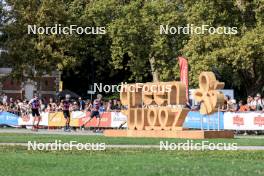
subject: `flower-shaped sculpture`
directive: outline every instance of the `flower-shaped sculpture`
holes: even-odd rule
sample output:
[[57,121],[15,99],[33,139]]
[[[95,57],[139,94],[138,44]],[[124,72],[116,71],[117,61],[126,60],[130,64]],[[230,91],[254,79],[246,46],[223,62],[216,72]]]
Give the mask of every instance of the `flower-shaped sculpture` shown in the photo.
[[199,102],[200,102],[200,113],[204,115],[207,114],[211,114],[217,111],[217,108],[223,105],[224,103],[224,94],[217,90],[220,89],[224,88],[225,83],[217,81],[215,76],[213,72],[202,72],[199,77],[199,89],[197,89],[194,93],[194,99]]

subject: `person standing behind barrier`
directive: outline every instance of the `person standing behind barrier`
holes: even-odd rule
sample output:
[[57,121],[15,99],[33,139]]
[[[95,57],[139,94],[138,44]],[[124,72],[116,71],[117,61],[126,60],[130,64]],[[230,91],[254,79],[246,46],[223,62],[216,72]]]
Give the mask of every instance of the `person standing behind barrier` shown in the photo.
[[263,108],[262,99],[261,98],[261,94],[259,93],[258,92],[255,98],[254,98],[256,102],[256,111],[261,111]]
[[22,117],[28,115],[29,113],[29,103],[26,99],[22,102],[24,103],[22,104],[20,109],[21,111],[21,115]]
[[40,99],[40,110],[41,114],[43,112],[45,112],[46,106],[46,105],[43,99]]
[[0,100],[0,112],[4,112],[4,106],[2,102]]
[[48,112],[55,112],[57,110],[57,106],[52,97],[51,99],[50,97],[47,109]]
[[71,131],[70,126],[70,108],[71,104],[70,99],[70,95],[66,95],[65,97],[65,101],[64,99],[62,103],[62,108],[64,117],[66,120],[66,122],[64,130],[65,132],[69,132]]
[[[32,131],[38,131],[39,125],[41,118],[39,111],[40,109],[40,103],[39,99],[37,95],[34,95],[34,98],[29,101],[29,105],[31,106],[32,115],[34,119],[33,120]],[[35,126],[35,121],[37,121],[37,123]]]
[[263,96],[261,101],[262,103],[262,112],[264,112],[264,97]]
[[113,107],[112,102],[112,100],[110,99],[107,104],[106,109],[106,111],[110,112],[111,110],[112,112],[112,105]]
[[256,110],[256,106],[257,104],[255,100],[254,100],[252,96],[248,96],[247,101],[247,103],[250,109],[250,111],[255,111]]
[[78,103],[79,105],[79,110],[82,111],[85,109],[85,101],[81,99],[83,98],[79,97],[78,101],[79,99]]
[[2,96],[2,103],[5,104],[7,103],[8,98],[6,94],[4,93]]
[[85,110],[86,112],[90,112],[92,108],[92,104],[91,100],[87,100],[85,104]]
[[240,100],[239,103],[239,110],[237,111],[242,112],[246,112],[250,110],[248,106],[244,100]]

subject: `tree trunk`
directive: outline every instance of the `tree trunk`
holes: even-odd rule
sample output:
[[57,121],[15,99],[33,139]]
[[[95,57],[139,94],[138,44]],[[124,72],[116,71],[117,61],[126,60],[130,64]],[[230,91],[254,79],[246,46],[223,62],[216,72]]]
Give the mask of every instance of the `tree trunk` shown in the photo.
[[155,67],[155,58],[154,57],[150,57],[149,61],[150,63],[151,69],[151,73],[153,78],[153,82],[159,82],[159,74],[156,68]]

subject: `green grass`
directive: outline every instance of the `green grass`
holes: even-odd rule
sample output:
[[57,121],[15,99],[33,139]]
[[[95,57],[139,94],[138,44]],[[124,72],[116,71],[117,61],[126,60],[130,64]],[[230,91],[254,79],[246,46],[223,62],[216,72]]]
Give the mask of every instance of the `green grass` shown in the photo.
[[[177,143],[180,142],[186,142],[186,139],[171,139],[149,138],[118,138],[99,136],[100,135],[94,136],[88,136],[72,135],[44,134],[24,134],[4,133],[0,133],[0,143],[6,142],[10,142],[27,143],[28,141],[45,142],[53,142],[56,140],[60,140],[63,142],[76,141],[80,143],[95,143],[118,144],[146,144],[159,145],[160,141],[165,141]],[[242,146],[264,146],[264,139],[258,138],[237,138],[233,139],[207,139],[205,140],[214,143],[237,143],[237,145]],[[206,141],[204,140],[192,140],[195,142],[193,143],[197,142]]]
[[[157,149],[110,149],[108,148],[104,151],[30,151],[25,147],[13,146],[0,146],[0,176],[14,176],[18,175],[25,176],[57,176],[61,175],[65,176],[76,175],[80,176],[84,175],[103,176],[116,176],[133,175],[154,176],[158,175],[163,176],[177,175],[192,176],[192,175],[199,176],[245,176],[264,175],[264,151],[170,151],[161,151]],[[80,143],[95,143],[118,144],[151,144],[158,145],[161,140],[177,143],[186,141],[186,139],[170,139],[148,138],[112,138],[101,136],[60,135],[56,134],[28,134],[0,133],[0,143],[6,142],[25,143],[29,141],[43,142],[44,143],[59,140],[63,142],[76,141]],[[264,139],[258,138],[237,138],[235,139],[205,139],[208,141],[215,143],[221,142],[226,143],[236,143],[240,145],[264,146]],[[192,140],[195,142],[200,142],[203,140]]]
[[0,149],[0,175],[7,176],[14,176],[18,175],[23,176],[54,176],[58,175],[68,176],[72,175],[85,176],[90,175],[97,176],[120,176],[118,175],[136,176],[140,175],[145,176],[154,176],[158,175],[163,176],[170,176],[180,175],[189,176],[193,175],[198,176],[244,176],[248,175],[252,176],[257,175],[264,175],[264,169],[263,165],[264,161],[264,151],[194,151],[190,152],[180,151],[161,151],[153,149],[143,150],[145,149],[129,150],[113,149],[99,152],[91,151],[47,151],[43,152],[39,151],[29,151],[21,147],[2,147]]

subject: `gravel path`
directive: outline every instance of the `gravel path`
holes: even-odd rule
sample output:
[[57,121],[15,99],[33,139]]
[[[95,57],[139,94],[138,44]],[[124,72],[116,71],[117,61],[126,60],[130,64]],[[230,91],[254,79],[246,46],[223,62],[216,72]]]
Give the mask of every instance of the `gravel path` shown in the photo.
[[[66,132],[62,131],[64,130],[58,129],[60,130],[56,129],[49,130],[45,129],[41,129],[37,132],[34,132],[30,130],[26,129],[20,129],[2,128],[1,130],[0,128],[0,133],[11,133],[30,134],[50,134],[69,135],[104,135],[101,133],[93,133],[92,131],[88,130],[83,131],[78,129],[76,130],[78,131]],[[147,149],[154,148],[158,149],[161,147],[158,145],[106,145],[106,149],[109,148],[116,148],[135,149]],[[264,146],[237,146],[237,149],[240,150],[264,150]],[[0,146],[22,146],[26,147],[29,145],[26,143],[0,143]],[[264,136],[236,136],[236,138],[253,138],[264,139]]]
[[[118,148],[123,149],[158,149],[161,147],[158,145],[117,145],[119,144],[111,145],[107,145],[106,143],[105,148],[108,149]],[[251,151],[258,150],[264,150],[264,146],[237,146],[237,150]],[[0,146],[19,146],[28,147],[28,143],[0,143]],[[187,149],[185,148],[185,150],[189,150]],[[184,149],[179,149],[182,150]],[[189,151],[191,150],[190,148]],[[207,150],[209,149],[204,149]]]

